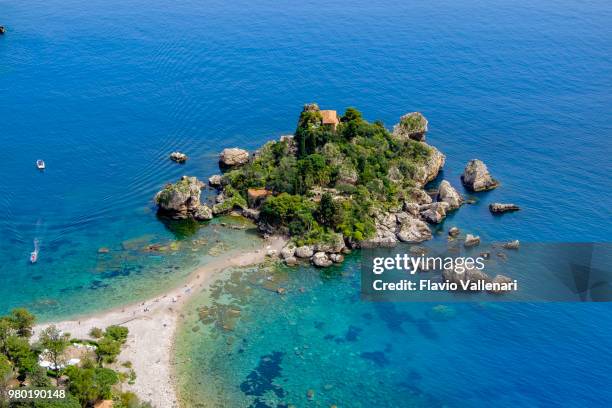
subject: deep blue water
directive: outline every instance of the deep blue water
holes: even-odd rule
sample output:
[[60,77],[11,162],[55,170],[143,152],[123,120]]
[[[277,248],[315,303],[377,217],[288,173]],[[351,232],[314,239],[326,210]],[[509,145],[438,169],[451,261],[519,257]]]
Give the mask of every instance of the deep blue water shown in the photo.
[[[189,253],[150,258],[136,250],[150,241],[166,243],[177,237],[153,216],[151,198],[159,186],[185,173],[205,177],[216,172],[216,154],[224,147],[238,146],[253,149],[272,137],[292,132],[302,103],[315,101],[325,108],[359,107],[370,120],[382,119],[390,128],[404,112],[421,110],[431,122],[428,140],[448,156],[443,176],[459,187],[458,177],[468,159],[479,157],[503,185],[453,215],[445,222],[479,234],[486,240],[516,239],[538,242],[609,241],[612,202],[609,175],[612,153],[612,7],[608,1],[415,1],[347,2],[231,1],[90,0],[0,1],[0,23],[9,29],[0,41],[0,311],[25,304],[46,318],[66,316],[145,296],[150,288],[177,279],[174,268],[195,263]],[[516,378],[527,368],[531,376],[508,400],[508,404],[583,406],[577,397],[599,393],[605,386],[586,374],[601,362],[595,350],[610,348],[609,305],[513,305],[505,312],[503,321],[492,324],[475,313],[464,315],[470,330],[457,330],[444,345],[485,343],[458,361],[470,377],[454,384],[435,384],[435,372],[428,378],[430,390],[443,386],[484,388],[500,363]],[[492,217],[485,206],[492,201],[513,201],[525,210],[505,217]],[[535,337],[550,359],[529,350],[530,369],[510,354],[520,355]],[[192,158],[184,167],[171,164],[166,157],[173,150],[183,150]],[[27,263],[35,237],[41,241],[40,262],[33,267]],[[518,394],[536,395],[546,389],[547,400],[519,399]],[[33,166],[36,159],[45,158],[48,168],[42,175]],[[96,252],[102,246],[113,249],[111,261]],[[487,406],[487,393],[477,393],[475,405]],[[444,372],[443,360],[436,362],[437,372]],[[582,390],[571,395],[551,390]],[[575,337],[574,327],[587,336]]]

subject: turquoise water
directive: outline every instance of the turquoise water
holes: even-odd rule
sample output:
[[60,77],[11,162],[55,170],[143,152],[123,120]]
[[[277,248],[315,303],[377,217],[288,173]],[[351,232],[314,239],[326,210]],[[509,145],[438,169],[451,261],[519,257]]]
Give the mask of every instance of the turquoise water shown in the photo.
[[[406,111],[421,110],[431,122],[428,140],[448,155],[444,174],[455,186],[464,164],[475,156],[484,160],[503,185],[453,215],[445,222],[479,234],[485,240],[519,239],[525,242],[609,241],[610,232],[609,170],[611,162],[612,8],[607,1],[470,1],[294,2],[116,0],[32,0],[16,2],[0,1],[0,23],[9,29],[0,39],[0,231],[0,312],[24,304],[46,318],[64,317],[144,297],[171,282],[178,282],[187,269],[199,262],[190,247],[156,256],[123,246],[124,241],[169,244],[179,238],[188,247],[192,241],[157,220],[150,200],[159,187],[185,173],[205,177],[217,171],[216,154],[224,147],[241,146],[252,150],[268,139],[293,130],[302,103],[316,101],[323,107],[341,110],[353,104],[370,120],[381,119],[389,127]],[[409,334],[399,336],[372,323],[375,335],[366,335],[370,346],[354,345],[361,352],[383,351],[390,341],[389,365],[376,371],[385,378],[393,373],[419,388],[413,391],[455,406],[487,406],[493,395],[504,395],[498,405],[565,406],[599,406],[610,399],[599,371],[609,359],[609,307],[605,305],[510,305],[491,313],[461,305],[454,321],[435,323],[437,338],[420,335],[418,323],[428,315],[423,305],[388,305],[393,320]],[[296,282],[311,279],[317,308],[287,302],[287,311],[310,323],[323,313],[340,328],[322,330],[337,336],[351,325],[370,331],[357,309],[376,316],[374,306],[357,301],[358,282],[349,279],[320,280],[318,274],[308,270],[295,275]],[[249,353],[234,357],[216,374],[241,370],[241,382],[263,357],[277,351],[286,353],[294,342],[289,326],[275,327],[279,344],[255,335]],[[346,357],[350,345],[336,356],[317,339],[318,350],[331,374],[331,365],[350,368],[347,382],[359,383],[379,366]],[[513,201],[525,208],[522,212],[493,218],[485,206],[492,201]],[[314,367],[287,387],[298,399],[320,374]],[[333,394],[339,406],[366,405],[373,397]],[[252,326],[277,316],[262,303],[254,303]],[[185,166],[174,165],[166,159],[172,150],[184,150],[191,158]],[[40,240],[40,262],[33,266],[27,262],[35,238]],[[48,169],[40,174],[33,166],[38,157],[46,160]],[[401,359],[404,342],[411,343],[412,359]],[[280,363],[284,374],[296,367],[285,357]],[[346,296],[325,295],[330,284]],[[111,248],[111,264],[97,249]],[[214,237],[213,227],[204,227],[198,234]],[[389,399],[389,406],[402,406],[398,399]],[[409,373],[418,365],[419,381]]]

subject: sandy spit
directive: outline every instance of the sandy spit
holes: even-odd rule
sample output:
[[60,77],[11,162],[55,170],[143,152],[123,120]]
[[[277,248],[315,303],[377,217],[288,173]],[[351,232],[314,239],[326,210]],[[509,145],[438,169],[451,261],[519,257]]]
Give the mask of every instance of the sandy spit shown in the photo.
[[65,321],[45,323],[34,327],[34,339],[42,329],[52,324],[76,338],[90,338],[89,333],[92,327],[104,328],[111,325],[122,325],[128,327],[129,333],[127,342],[119,357],[119,362],[130,361],[136,373],[137,377],[134,385],[124,385],[124,390],[134,391],[143,401],[149,401],[157,408],[179,407],[174,376],[173,345],[177,327],[181,316],[181,309],[190,297],[209,285],[219,273],[228,268],[253,265],[264,262],[268,250],[275,250],[277,254],[287,241],[279,237],[273,237],[263,243],[259,249],[248,252],[237,253],[232,251],[196,269],[182,286],[170,290],[152,299],[132,304],[105,312]]

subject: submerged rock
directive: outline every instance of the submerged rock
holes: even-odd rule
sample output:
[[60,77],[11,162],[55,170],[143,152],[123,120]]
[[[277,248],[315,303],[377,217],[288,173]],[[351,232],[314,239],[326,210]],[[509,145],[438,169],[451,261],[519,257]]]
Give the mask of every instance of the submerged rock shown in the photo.
[[468,162],[461,177],[463,184],[469,189],[476,192],[490,190],[498,187],[499,183],[498,181],[493,179],[490,174],[486,165],[481,160],[473,159]]
[[402,116],[398,124],[395,125],[393,129],[393,136],[400,138],[421,141],[425,140],[425,134],[428,130],[428,120],[419,112],[412,112]]
[[232,167],[244,164],[249,161],[249,153],[245,150],[237,148],[225,148],[221,153],[219,159],[220,164],[225,167]]
[[[499,274],[495,276],[492,281],[493,283],[506,284],[512,283],[512,279],[504,275]],[[503,293],[505,291],[503,290],[498,290],[494,288],[490,288],[492,289],[487,290],[487,292],[495,294]]]
[[447,180],[443,180],[440,184],[437,196],[437,200],[441,202],[445,202],[449,205],[448,210],[453,210],[459,208],[463,202],[463,198],[459,192],[454,188],[451,185]]
[[510,203],[491,203],[493,204],[489,204],[489,208],[490,212],[495,213],[500,213],[511,212],[520,210],[520,206]]

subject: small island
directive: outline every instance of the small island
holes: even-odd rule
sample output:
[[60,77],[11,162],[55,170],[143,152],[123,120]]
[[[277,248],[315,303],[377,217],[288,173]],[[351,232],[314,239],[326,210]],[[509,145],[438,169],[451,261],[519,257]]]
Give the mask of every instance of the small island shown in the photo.
[[223,174],[210,177],[209,184],[218,191],[214,204],[209,205],[199,202],[203,183],[194,177],[185,176],[176,183],[168,185],[154,197],[159,213],[172,218],[192,218],[200,221],[231,212],[238,213],[255,221],[262,235],[279,235],[288,237],[289,241],[280,254],[287,264],[295,264],[299,258],[310,259],[314,265],[323,267],[342,262],[344,254],[355,248],[389,247],[401,242],[416,243],[431,239],[432,235],[429,225],[441,223],[448,213],[463,205],[464,199],[448,181],[441,181],[438,191],[428,193],[423,187],[437,177],[445,161],[445,156],[436,148],[424,142],[429,123],[421,113],[413,112],[403,116],[391,132],[379,121],[369,123],[356,108],[348,108],[341,116],[332,110],[321,110],[316,103],[304,105],[295,133],[267,143],[252,154],[238,148],[225,149],[220,156],[220,164]]

